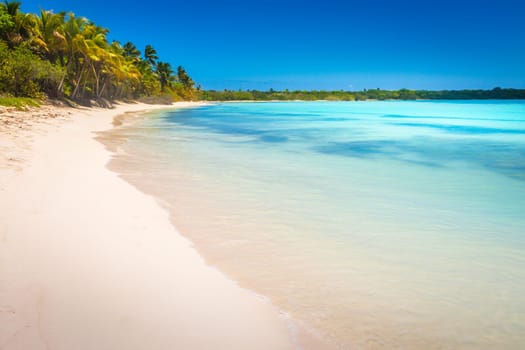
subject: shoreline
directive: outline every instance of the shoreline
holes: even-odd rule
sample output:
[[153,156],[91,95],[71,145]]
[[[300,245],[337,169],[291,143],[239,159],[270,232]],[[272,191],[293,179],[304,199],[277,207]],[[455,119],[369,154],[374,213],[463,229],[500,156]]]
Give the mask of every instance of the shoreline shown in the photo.
[[[299,349],[321,349],[328,350],[337,347],[334,342],[326,338],[317,330],[300,319],[294,317],[285,309],[274,303],[271,297],[267,295],[253,285],[247,284],[229,271],[218,265],[212,258],[202,242],[194,241],[189,233],[179,228],[181,221],[177,220],[177,212],[168,201],[153,188],[148,185],[150,177],[146,175],[143,181],[129,175],[136,171],[143,173],[145,168],[136,164],[135,155],[126,151],[124,146],[130,137],[121,134],[122,130],[133,130],[139,122],[145,118],[155,118],[157,112],[153,111],[150,113],[136,113],[132,112],[116,116],[113,123],[114,128],[98,133],[96,139],[106,147],[112,154],[112,159],[107,165],[108,169],[117,174],[127,182],[142,192],[154,198],[168,211],[172,225],[182,236],[189,240],[198,253],[208,265],[216,269],[226,278],[236,285],[257,297],[263,299],[268,303],[281,315],[287,320],[294,344]],[[208,106],[218,103],[205,101],[199,106]],[[199,221],[198,215],[191,217]],[[122,156],[126,159],[122,162]]]
[[44,117],[44,122],[27,128],[14,128],[8,133],[1,129],[0,145],[6,157],[0,161],[0,348],[5,349],[92,349],[190,348],[195,349],[225,348],[232,349],[294,349],[291,325],[268,301],[240,287],[214,267],[210,267],[187,240],[171,224],[168,212],[151,197],[141,192],[106,167],[112,155],[96,138],[97,132],[111,129],[114,118],[122,113],[198,106],[197,102],[171,105],[122,104],[111,110],[58,108],[67,113],[57,116],[58,123]]

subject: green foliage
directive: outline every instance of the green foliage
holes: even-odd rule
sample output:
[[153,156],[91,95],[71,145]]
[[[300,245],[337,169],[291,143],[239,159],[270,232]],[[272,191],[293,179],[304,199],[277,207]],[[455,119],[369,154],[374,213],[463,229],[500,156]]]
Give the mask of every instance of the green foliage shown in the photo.
[[45,89],[52,90],[58,83],[62,72],[61,68],[54,65],[47,61],[41,59],[26,48],[20,47],[13,49],[9,49],[4,43],[0,42],[0,92],[10,94],[17,97],[26,97],[43,98]]
[[444,90],[440,91],[414,90],[403,89],[399,90],[383,90],[377,89],[373,90],[353,91],[276,91],[272,89],[267,91],[247,90],[240,90],[236,91],[230,90],[219,91],[211,90],[199,92],[199,98],[203,100],[212,101],[289,101],[297,100],[308,101],[320,100],[335,101],[345,101],[386,100],[425,100],[436,99],[440,100],[477,99],[525,99],[525,90],[521,89],[509,89],[495,88],[492,90]]
[[39,15],[20,12],[20,3],[15,1],[4,1],[0,6],[0,93],[16,96],[23,96],[40,98],[45,96],[58,97],[79,101],[140,98],[142,96],[174,96],[177,100],[194,94],[193,80],[184,72],[181,90],[178,80],[169,63],[160,62],[157,52],[151,45],[147,45],[142,59],[140,52],[133,43],[127,42],[123,47],[117,42],[108,43],[107,37],[108,29],[99,26],[85,18],[70,13],[41,10]]
[[0,29],[1,37],[4,41],[8,40],[8,33],[12,32],[14,30],[15,26],[11,16],[7,11],[6,7],[2,4],[0,6]]

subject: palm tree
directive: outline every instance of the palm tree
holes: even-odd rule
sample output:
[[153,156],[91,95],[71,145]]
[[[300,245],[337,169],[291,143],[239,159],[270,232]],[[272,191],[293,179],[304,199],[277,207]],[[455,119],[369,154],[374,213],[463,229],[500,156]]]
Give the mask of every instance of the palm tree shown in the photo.
[[24,34],[27,34],[25,28],[26,21],[25,19],[26,15],[21,13],[20,10],[21,3],[16,1],[11,1],[5,0],[1,5],[3,12],[7,15],[7,19],[9,23],[6,27],[9,29],[2,35],[10,47],[18,46],[24,39]]
[[113,92],[113,97],[131,97],[138,89],[140,84],[141,74],[137,67],[135,66],[133,61],[127,56],[125,47],[122,47],[119,42],[115,41],[108,47],[109,59],[106,63],[107,70],[105,75],[105,79],[102,88],[98,97],[100,97],[106,86],[110,87]]
[[143,60],[140,52],[133,43],[128,42],[123,46],[117,42],[108,43],[107,36],[108,30],[96,25],[85,18],[76,16],[72,13],[58,12],[41,10],[38,15],[24,13],[20,11],[20,1],[0,0],[0,42],[4,41],[8,45],[7,50],[21,52],[31,58],[28,62],[48,62],[44,69],[55,76],[53,83],[47,82],[29,83],[40,84],[40,90],[57,97],[66,95],[73,99],[96,98],[135,97],[157,95],[169,89],[176,93],[176,89],[193,86],[193,82],[182,67],[178,68],[177,73],[181,84],[173,84],[176,79],[170,63],[160,62],[156,51],[150,44],[145,47]]
[[64,34],[64,29],[65,13],[63,12],[56,14],[51,11],[40,10],[40,16],[35,16],[36,27],[35,32],[36,36],[33,38],[33,42],[37,45],[39,51],[42,51],[43,56],[53,63],[59,60],[61,65],[64,66],[64,55],[67,49],[67,43]]
[[141,53],[137,48],[132,42],[128,42],[124,44],[123,49],[123,56],[128,57],[137,62],[141,59],[140,58]]
[[85,89],[89,82],[88,79],[91,75],[94,80],[92,90],[92,91],[98,99],[104,90],[101,91],[101,82],[104,76],[110,70],[106,67],[112,58],[108,49],[108,43],[106,37],[108,30],[99,26],[90,23],[84,30],[84,35],[88,49],[89,50],[84,51],[85,59],[90,69],[90,73],[86,74],[84,88],[83,92],[85,93]]
[[117,42],[111,44],[111,48],[118,58],[118,69],[115,73],[116,81],[116,96],[121,97],[138,97],[141,89],[141,81],[144,77],[143,73],[143,66],[147,66],[150,72],[151,70],[150,66],[141,59],[140,52],[133,43],[128,42],[122,46]]
[[183,84],[184,88],[189,89],[193,89],[194,87],[194,83],[190,76],[189,76],[185,70],[182,66],[178,66],[177,71],[177,76],[179,81]]
[[81,17],[77,17],[71,12],[67,15],[67,19],[64,24],[64,35],[66,43],[66,69],[58,89],[61,93],[65,80],[68,75],[70,84],[74,87],[73,91],[70,95],[70,97],[75,98],[78,92],[81,80],[87,65],[85,54],[89,50],[86,39],[83,34],[84,29],[88,24],[88,19]]
[[149,64],[152,68],[156,66],[156,62],[158,59],[157,51],[150,45],[146,45],[144,53],[144,57],[145,61],[149,63]]
[[157,67],[156,71],[159,81],[161,85],[161,90],[164,91],[166,87],[170,87],[172,82],[174,81],[173,72],[171,65],[168,63],[162,62],[157,63]]
[[4,0],[3,4],[2,5],[6,10],[6,11],[11,17],[15,17],[19,12],[21,4],[20,2],[16,1],[12,1]]

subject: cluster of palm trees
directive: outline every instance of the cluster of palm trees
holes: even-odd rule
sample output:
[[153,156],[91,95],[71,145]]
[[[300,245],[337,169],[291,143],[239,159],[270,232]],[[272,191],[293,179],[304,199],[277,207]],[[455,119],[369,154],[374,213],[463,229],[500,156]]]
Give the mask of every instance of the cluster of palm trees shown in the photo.
[[159,61],[156,50],[150,45],[146,45],[143,56],[134,44],[130,42],[123,45],[116,41],[109,42],[107,38],[108,29],[99,26],[83,17],[78,17],[71,13],[41,10],[39,14],[22,13],[20,9],[20,2],[6,0],[0,7],[0,42],[10,50],[26,50],[37,59],[49,62],[55,69],[56,74],[41,87],[47,95],[54,97],[67,97],[74,100],[99,99],[137,98],[143,96],[170,95],[178,99],[191,98],[194,91],[194,83],[182,67],[178,68],[176,76],[169,63]]

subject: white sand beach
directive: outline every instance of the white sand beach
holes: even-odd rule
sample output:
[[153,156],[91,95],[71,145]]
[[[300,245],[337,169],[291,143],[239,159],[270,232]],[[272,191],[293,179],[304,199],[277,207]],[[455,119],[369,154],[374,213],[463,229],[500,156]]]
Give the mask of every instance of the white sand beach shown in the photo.
[[[31,125],[24,121],[24,112],[0,120],[0,349],[53,349],[113,349],[293,349],[292,329],[288,321],[266,300],[240,287],[202,259],[187,240],[179,234],[170,222],[169,215],[153,198],[142,193],[106,168],[111,155],[95,138],[97,132],[111,128],[113,117],[126,112],[166,108],[165,105],[122,104],[113,109],[79,109],[48,107],[50,112]],[[196,103],[179,103],[171,107],[192,107]]]

